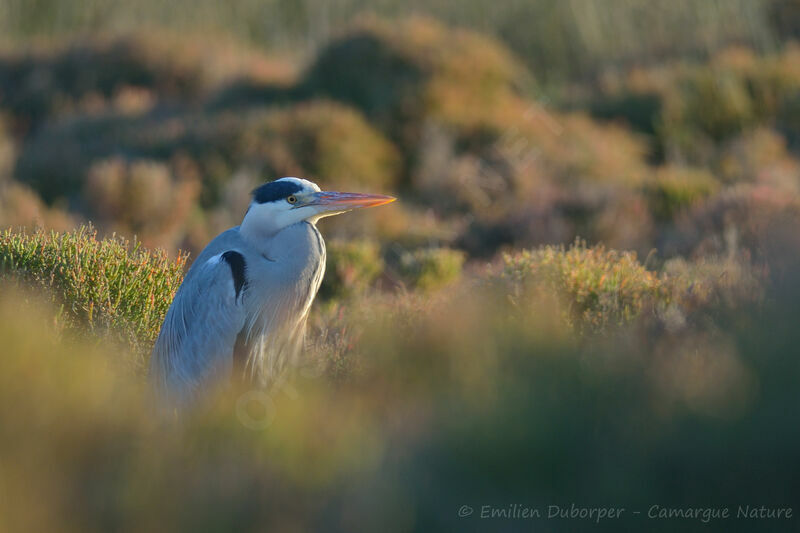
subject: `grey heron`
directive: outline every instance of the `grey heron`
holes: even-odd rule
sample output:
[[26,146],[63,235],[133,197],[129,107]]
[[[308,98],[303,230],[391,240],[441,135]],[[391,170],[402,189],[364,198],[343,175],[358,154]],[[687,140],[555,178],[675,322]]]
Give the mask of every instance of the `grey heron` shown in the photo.
[[324,275],[326,257],[325,244],[315,224],[320,218],[346,212],[358,208],[377,206],[395,201],[391,196],[321,191],[316,184],[304,179],[286,177],[264,184],[253,191],[250,205],[240,225],[223,232],[211,241],[193,262],[175,296],[165,318],[151,356],[150,375],[161,396],[172,404],[187,404],[199,395],[207,385],[229,379],[236,366],[233,358],[243,358],[239,368],[260,385],[265,386],[277,378],[302,345],[308,312]]

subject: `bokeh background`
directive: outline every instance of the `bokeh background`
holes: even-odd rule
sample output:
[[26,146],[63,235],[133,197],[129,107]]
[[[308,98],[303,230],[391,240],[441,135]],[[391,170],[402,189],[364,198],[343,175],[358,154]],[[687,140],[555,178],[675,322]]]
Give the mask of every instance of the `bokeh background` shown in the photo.
[[[800,2],[793,0],[426,0],[235,0],[221,1],[0,0],[0,229],[0,328],[0,529],[7,531],[332,531],[531,530],[554,531],[795,530],[800,481],[798,318],[800,288]],[[286,175],[308,177],[327,189],[394,194],[401,200],[388,206],[320,222],[328,244],[328,269],[311,320],[306,361],[275,391],[222,390],[182,419],[160,420],[152,411],[144,377],[149,349],[188,262],[219,232],[239,223],[256,185]],[[629,509],[619,520],[479,518],[481,507],[572,505]],[[652,505],[679,508],[730,507],[733,519],[645,519]],[[795,507],[793,519],[735,517],[738,506]],[[463,504],[475,509],[473,516],[458,516]]]

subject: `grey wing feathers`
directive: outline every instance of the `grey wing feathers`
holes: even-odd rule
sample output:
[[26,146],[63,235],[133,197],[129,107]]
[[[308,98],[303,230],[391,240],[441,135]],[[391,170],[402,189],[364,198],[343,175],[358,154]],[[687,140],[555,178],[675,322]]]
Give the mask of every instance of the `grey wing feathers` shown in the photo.
[[151,357],[150,374],[157,388],[173,402],[182,403],[189,400],[204,383],[230,375],[234,347],[237,336],[245,324],[245,313],[243,299],[246,288],[246,266],[242,255],[234,251],[228,251],[206,259],[201,256],[189,270],[169,309]]

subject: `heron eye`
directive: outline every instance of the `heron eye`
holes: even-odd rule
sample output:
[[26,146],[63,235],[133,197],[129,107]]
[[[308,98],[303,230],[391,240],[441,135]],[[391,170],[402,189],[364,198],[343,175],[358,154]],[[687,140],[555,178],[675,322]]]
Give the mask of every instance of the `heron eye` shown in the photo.
[[297,201],[297,200],[296,196],[292,195],[289,195],[286,200],[291,204],[295,204]]

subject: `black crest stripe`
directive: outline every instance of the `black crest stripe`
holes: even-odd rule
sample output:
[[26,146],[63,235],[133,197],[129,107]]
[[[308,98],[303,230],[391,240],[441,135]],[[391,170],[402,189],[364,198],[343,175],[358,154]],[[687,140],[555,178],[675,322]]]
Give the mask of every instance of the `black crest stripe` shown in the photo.
[[260,186],[252,191],[253,197],[256,202],[261,204],[275,201],[283,199],[302,190],[302,186],[293,180],[277,180]]
[[227,262],[230,268],[234,284],[236,298],[238,298],[242,290],[246,285],[246,263],[242,254],[235,251],[228,251],[222,254],[222,258]]

